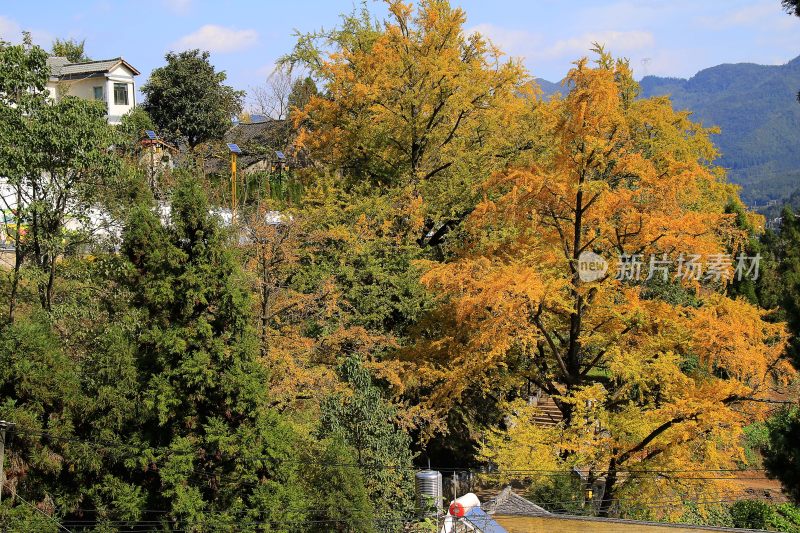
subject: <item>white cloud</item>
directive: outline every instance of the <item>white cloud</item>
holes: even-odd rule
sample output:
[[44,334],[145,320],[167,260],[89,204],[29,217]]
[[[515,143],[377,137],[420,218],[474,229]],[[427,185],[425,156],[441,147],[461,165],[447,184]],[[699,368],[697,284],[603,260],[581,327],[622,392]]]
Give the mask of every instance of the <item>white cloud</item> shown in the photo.
[[525,57],[531,54],[535,49],[543,40],[543,36],[529,31],[507,28],[488,23],[482,23],[466,30],[466,34],[479,33],[486,37],[503,52],[512,56],[521,56]]
[[239,30],[215,25],[204,25],[196,31],[181,38],[172,46],[176,49],[183,50],[198,48],[212,52],[224,53],[238,51],[248,48],[256,44],[258,40],[258,33],[252,29]]
[[14,44],[18,44],[22,42],[22,31],[29,31],[33,43],[49,50],[53,37],[49,32],[33,28],[23,28],[14,20],[4,16],[0,15],[0,39]]
[[606,49],[616,56],[644,50],[653,47],[655,43],[655,38],[651,32],[638,30],[628,31],[611,31],[589,32],[569,38],[557,40],[552,44],[547,45],[543,36],[529,31],[502,27],[491,24],[483,23],[470,28],[467,33],[478,32],[487,37],[505,53],[517,57],[522,57],[528,60],[548,61],[561,59],[565,59],[570,61],[587,55],[595,42],[605,45]]
[[703,28],[715,30],[720,30],[738,27],[748,27],[770,32],[796,29],[796,18],[786,15],[778,3],[770,0],[763,0],[714,16],[706,16],[698,17],[696,22]]
[[163,0],[169,10],[176,14],[184,15],[188,13],[191,7],[192,0]]
[[613,31],[591,32],[585,33],[579,36],[563,39],[544,49],[536,56],[545,59],[550,59],[571,57],[575,58],[586,55],[595,42],[602,45],[615,56],[638,51],[651,47],[655,44],[655,39],[652,33],[645,31],[635,30],[633,31]]
[[708,28],[719,29],[737,26],[746,26],[755,25],[779,11],[780,9],[776,2],[771,5],[763,3],[756,3],[715,16],[711,16],[699,17],[699,22],[704,26]]
[[0,39],[12,42],[18,42],[20,38],[21,28],[17,22],[4,16],[0,15]]

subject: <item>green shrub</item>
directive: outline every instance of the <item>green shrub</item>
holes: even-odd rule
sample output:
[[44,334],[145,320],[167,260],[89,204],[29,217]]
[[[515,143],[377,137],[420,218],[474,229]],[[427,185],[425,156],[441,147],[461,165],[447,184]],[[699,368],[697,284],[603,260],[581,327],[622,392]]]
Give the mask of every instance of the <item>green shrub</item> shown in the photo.
[[549,479],[540,483],[533,483],[528,491],[527,498],[549,511],[574,514],[585,514],[593,508],[588,501],[584,507],[584,484],[578,477],[571,473],[553,476]]
[[761,467],[763,463],[762,451],[768,447],[769,443],[769,431],[766,425],[762,422],[757,422],[744,428],[744,446],[743,444],[746,465],[753,467]]
[[774,519],[776,514],[774,509],[769,503],[758,500],[742,500],[736,502],[731,506],[730,513],[732,517],[734,527],[739,528],[762,529],[766,529]]
[[733,527],[734,523],[729,511],[728,506],[722,504],[714,505],[705,505],[690,501],[686,501],[684,505],[684,512],[677,521],[680,523],[704,526],[721,527]]
[[789,503],[786,503],[775,506],[776,513],[770,522],[769,527],[771,529],[788,533],[800,533],[800,508]]

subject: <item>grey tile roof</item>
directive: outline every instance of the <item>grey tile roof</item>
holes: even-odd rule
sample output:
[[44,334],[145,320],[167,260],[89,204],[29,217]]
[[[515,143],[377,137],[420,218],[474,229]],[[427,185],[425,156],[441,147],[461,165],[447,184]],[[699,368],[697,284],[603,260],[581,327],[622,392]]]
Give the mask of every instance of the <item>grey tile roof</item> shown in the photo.
[[[243,150],[243,154],[238,157],[239,168],[244,169],[258,162],[276,160],[276,151],[287,151],[287,144],[292,134],[292,126],[290,121],[270,119],[264,122],[250,123],[239,123],[228,130],[224,136],[224,142],[237,144]],[[226,151],[226,156],[220,160],[216,158],[208,161],[206,168],[208,172],[225,172],[230,167]]]
[[520,516],[542,516],[551,514],[546,510],[514,492],[511,486],[507,486],[499,493],[497,497],[482,506],[487,513],[498,516],[507,516],[511,515]]
[[269,145],[274,143],[276,138],[279,138],[287,129],[291,127],[289,122],[284,120],[270,120],[261,121],[249,124],[245,123],[240,123],[233,127],[226,133],[225,138],[226,142],[234,142],[240,144],[248,144],[253,143],[263,145]]
[[62,68],[69,63],[68,59],[66,57],[58,56],[52,56],[47,58],[46,63],[50,70],[52,76],[58,76],[60,73]]
[[119,59],[112,59],[110,60],[96,61],[85,63],[69,64],[62,67],[60,75],[78,74],[100,72],[108,72],[113,67],[119,63]]
[[71,63],[64,57],[56,56],[47,58],[47,64],[51,70],[51,75],[57,77],[99,73],[106,73],[119,63],[122,63],[132,69],[135,75],[139,73],[136,69],[131,66],[120,57],[104,60],[93,61],[78,63]]

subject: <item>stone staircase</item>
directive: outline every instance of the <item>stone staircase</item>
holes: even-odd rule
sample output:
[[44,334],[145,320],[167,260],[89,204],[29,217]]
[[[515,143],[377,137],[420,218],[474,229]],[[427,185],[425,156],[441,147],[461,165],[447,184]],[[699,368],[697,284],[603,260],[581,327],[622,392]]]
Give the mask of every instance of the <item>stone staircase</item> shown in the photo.
[[539,425],[547,427],[555,426],[563,420],[563,415],[556,405],[553,399],[547,394],[540,391],[537,395],[531,398],[531,403],[537,407],[537,411],[533,418],[533,422]]

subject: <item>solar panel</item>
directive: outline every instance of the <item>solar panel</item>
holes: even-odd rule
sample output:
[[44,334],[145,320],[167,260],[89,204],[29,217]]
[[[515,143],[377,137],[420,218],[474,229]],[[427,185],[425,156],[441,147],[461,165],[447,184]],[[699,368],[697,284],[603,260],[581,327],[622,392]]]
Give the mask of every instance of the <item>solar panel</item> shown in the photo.
[[252,124],[255,124],[267,122],[268,118],[266,115],[258,114],[253,114],[250,116]]
[[285,156],[283,152],[281,151],[276,151],[275,153],[278,159],[280,160],[284,160],[285,158]]
[[157,138],[157,136],[154,131],[150,130],[145,130],[145,132],[147,136],[150,140],[156,140]]
[[237,154],[241,154],[242,152],[238,145],[234,143],[227,143],[227,145],[231,153]]

